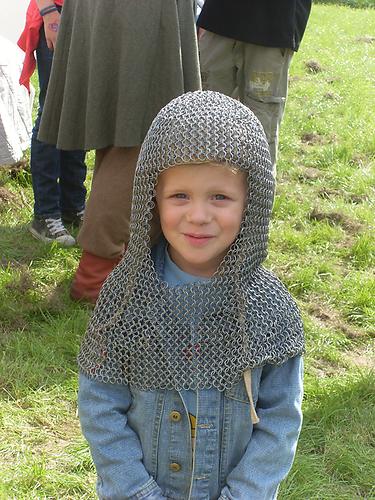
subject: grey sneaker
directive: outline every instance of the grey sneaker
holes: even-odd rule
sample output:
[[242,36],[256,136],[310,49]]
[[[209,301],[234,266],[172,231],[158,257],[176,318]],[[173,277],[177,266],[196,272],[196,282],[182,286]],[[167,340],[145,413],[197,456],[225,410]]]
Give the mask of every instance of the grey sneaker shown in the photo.
[[69,247],[75,245],[76,242],[73,236],[67,231],[62,222],[61,218],[48,218],[42,219],[38,218],[34,218],[29,228],[30,232],[35,238],[47,243],[55,241],[64,246]]

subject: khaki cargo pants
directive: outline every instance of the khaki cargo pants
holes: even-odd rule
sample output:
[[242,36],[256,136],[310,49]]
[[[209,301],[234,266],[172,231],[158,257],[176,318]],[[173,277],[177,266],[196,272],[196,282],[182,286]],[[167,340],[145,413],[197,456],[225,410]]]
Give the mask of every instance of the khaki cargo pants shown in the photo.
[[203,89],[218,91],[238,99],[252,110],[262,124],[265,132],[270,149],[274,175],[276,174],[276,163],[279,128],[284,112],[287,94],[289,68],[293,52],[293,50],[268,47],[241,42],[206,31],[204,31],[199,41],[200,59]]

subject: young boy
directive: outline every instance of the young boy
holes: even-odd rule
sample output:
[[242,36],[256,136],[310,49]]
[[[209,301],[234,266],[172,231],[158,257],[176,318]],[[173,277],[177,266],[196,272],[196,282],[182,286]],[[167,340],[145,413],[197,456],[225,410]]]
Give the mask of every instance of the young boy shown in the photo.
[[[130,243],[124,259],[106,281],[78,357],[80,369],[79,411],[82,429],[89,443],[98,474],[97,491],[101,499],[194,500],[267,500],[276,498],[279,484],[291,468],[301,424],[303,332],[299,313],[291,297],[277,278],[261,266],[267,254],[268,229],[274,191],[274,183],[268,145],[260,123],[250,110],[237,101],[216,92],[193,92],[171,101],[155,118],[142,147],[134,184]],[[156,206],[163,236],[153,247],[150,242],[150,229]]]

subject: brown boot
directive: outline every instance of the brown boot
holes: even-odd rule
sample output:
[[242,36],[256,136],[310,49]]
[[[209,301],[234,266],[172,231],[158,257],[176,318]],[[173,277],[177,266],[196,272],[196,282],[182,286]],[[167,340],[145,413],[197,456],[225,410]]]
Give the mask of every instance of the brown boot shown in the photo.
[[121,260],[122,256],[110,259],[100,257],[83,250],[83,252],[71,286],[70,293],[71,298],[76,301],[88,302],[92,304],[95,304],[103,283],[109,274],[119,262]]

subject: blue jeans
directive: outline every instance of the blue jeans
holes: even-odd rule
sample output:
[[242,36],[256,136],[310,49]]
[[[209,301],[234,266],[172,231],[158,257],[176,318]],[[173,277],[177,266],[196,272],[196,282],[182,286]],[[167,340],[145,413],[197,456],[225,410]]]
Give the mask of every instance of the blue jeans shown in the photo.
[[58,218],[65,214],[74,214],[84,209],[85,205],[86,190],[84,186],[84,182],[86,177],[85,152],[80,150],[74,151],[66,151],[57,149],[54,145],[43,143],[37,139],[41,117],[49,80],[53,56],[53,51],[48,50],[43,26],[40,32],[40,41],[36,52],[40,91],[39,98],[39,108],[37,118],[34,125],[31,143],[31,170],[34,195],[34,216],[42,218]]

